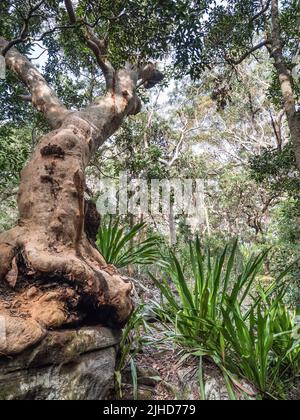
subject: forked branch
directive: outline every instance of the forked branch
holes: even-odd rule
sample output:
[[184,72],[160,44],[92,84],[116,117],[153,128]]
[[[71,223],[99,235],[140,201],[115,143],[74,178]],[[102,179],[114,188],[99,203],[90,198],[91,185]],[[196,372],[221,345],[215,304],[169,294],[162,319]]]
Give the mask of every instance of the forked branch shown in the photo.
[[26,17],[24,17],[24,21],[22,29],[19,36],[16,38],[7,43],[7,45],[2,49],[1,50],[2,55],[5,56],[6,54],[12,47],[25,42],[28,36],[30,21],[33,17],[35,12],[41,7],[44,2],[45,4],[45,0],[41,0],[35,5],[30,8]]
[[[87,45],[94,54],[97,62],[102,71],[106,81],[106,85],[108,90],[113,87],[113,83],[115,71],[113,67],[106,57],[108,44],[106,40],[100,39],[95,35],[91,26],[86,23],[82,30],[82,34]],[[64,0],[66,9],[69,17],[70,24],[74,25],[77,23],[77,19],[75,11],[71,0]]]

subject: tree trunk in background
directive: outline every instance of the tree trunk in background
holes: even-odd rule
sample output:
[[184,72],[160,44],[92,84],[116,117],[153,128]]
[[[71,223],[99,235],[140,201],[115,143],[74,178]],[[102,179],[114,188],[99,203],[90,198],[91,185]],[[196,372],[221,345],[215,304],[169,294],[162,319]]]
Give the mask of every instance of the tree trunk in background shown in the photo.
[[[135,222],[135,216],[132,214],[130,214],[129,219],[129,224],[131,230],[134,226]],[[128,273],[129,277],[133,277],[134,275],[134,269],[132,265],[130,264],[127,268]],[[129,244],[131,249],[134,245],[134,238],[131,238]]]
[[283,97],[283,103],[294,148],[297,166],[300,171],[300,119],[299,114],[297,114],[296,104],[293,86],[293,81],[291,73],[287,67],[284,60],[282,43],[279,13],[279,4],[278,0],[272,0],[272,32],[271,47],[269,47],[269,52],[275,61],[274,65],[278,76]]
[[174,214],[174,208],[172,202],[170,206],[169,221],[169,226],[170,244],[171,246],[176,245],[177,241],[176,226],[176,224]]

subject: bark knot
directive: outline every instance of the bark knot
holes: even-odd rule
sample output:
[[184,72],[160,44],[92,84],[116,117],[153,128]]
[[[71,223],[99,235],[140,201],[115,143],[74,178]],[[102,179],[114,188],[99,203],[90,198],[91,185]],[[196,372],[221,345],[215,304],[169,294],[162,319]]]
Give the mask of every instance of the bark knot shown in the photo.
[[60,159],[64,159],[65,155],[65,153],[63,149],[59,146],[55,144],[48,144],[48,145],[42,148],[40,153],[43,157],[50,156]]

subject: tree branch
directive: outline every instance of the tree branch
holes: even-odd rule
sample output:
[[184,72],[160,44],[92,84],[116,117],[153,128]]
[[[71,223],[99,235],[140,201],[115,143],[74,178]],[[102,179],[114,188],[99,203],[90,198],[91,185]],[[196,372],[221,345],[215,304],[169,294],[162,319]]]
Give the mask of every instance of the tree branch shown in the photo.
[[26,41],[28,34],[29,27],[30,21],[34,16],[34,14],[41,6],[45,1],[46,0],[40,0],[36,5],[31,7],[26,18],[24,18],[24,22],[22,30],[18,38],[16,38],[7,43],[7,45],[2,49],[1,53],[4,57],[10,49],[15,46]]
[[281,152],[282,150],[283,139],[282,136],[282,120],[285,113],[284,109],[283,111],[282,109],[278,115],[276,122],[273,116],[270,108],[269,112],[271,120],[273,130],[276,138],[278,150]]
[[[106,40],[100,40],[94,33],[91,26],[85,21],[85,27],[82,32],[84,38],[87,46],[91,49],[95,56],[96,60],[104,75],[106,82],[107,89],[111,89],[113,87],[113,83],[115,71],[113,67],[109,61],[105,57],[107,50],[107,44]],[[73,5],[71,0],[64,0],[65,5],[69,18],[71,24],[75,25],[77,22],[77,20]]]
[[[52,34],[57,31],[62,30],[69,29],[73,29],[78,25],[74,24],[69,24],[71,25],[65,25],[57,26],[48,30],[42,34],[41,35],[40,37],[32,40],[34,42],[38,42],[42,41],[45,37]],[[79,23],[82,25],[83,25],[83,23]]]
[[265,40],[254,46],[249,50],[243,54],[240,58],[236,59],[228,58],[225,57],[225,59],[229,64],[234,65],[238,65],[240,64],[252,54],[256,51],[264,47],[265,46],[269,45],[269,41],[267,40]]
[[252,23],[256,20],[260,18],[261,16],[267,12],[270,7],[271,3],[271,0],[268,0],[266,4],[262,9],[262,10],[252,17],[249,23],[251,24]]
[[75,24],[77,19],[76,18],[76,17],[73,6],[71,0],[65,0],[65,5],[69,18],[71,24]]
[[[14,48],[10,48],[5,55],[5,62],[7,67],[15,73],[16,73],[18,77],[27,87],[31,94],[32,102],[33,106],[40,112],[44,113],[45,117],[52,128],[58,128],[61,124],[66,115],[70,112],[60,101],[54,92],[49,86],[45,79],[31,62]],[[5,50],[10,43],[0,36],[0,50]]]

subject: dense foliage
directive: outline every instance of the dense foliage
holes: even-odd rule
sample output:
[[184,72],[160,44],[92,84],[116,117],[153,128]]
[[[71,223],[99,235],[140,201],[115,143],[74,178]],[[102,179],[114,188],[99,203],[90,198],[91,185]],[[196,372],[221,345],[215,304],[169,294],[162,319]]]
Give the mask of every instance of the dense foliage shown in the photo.
[[147,265],[152,264],[158,261],[160,256],[159,245],[159,237],[154,235],[149,235],[147,238],[136,243],[137,236],[142,233],[146,226],[146,223],[139,223],[126,230],[125,226],[122,227],[118,218],[114,223],[111,217],[108,223],[102,222],[99,229],[96,243],[102,255],[108,264],[111,264],[118,268],[128,267],[130,265]]
[[[228,375],[235,374],[247,378],[264,394],[280,395],[282,391],[282,383],[288,371],[294,376],[300,369],[300,342],[295,340],[295,312],[287,310],[283,301],[287,288],[285,277],[287,270],[276,277],[271,285],[266,288],[259,280],[263,263],[266,258],[268,251],[250,257],[242,266],[236,261],[237,251],[237,241],[230,247],[225,247],[221,254],[212,255],[210,249],[206,248],[203,252],[198,238],[194,244],[190,244],[190,253],[188,264],[192,269],[192,280],[190,284],[186,268],[173,254],[170,274],[172,281],[171,286],[166,277],[159,279],[152,278],[165,299],[160,303],[156,303],[154,309],[165,326],[167,339],[174,340],[195,356],[210,356]],[[173,290],[174,284],[179,300]]]
[[[122,392],[122,370],[130,363],[136,398],[137,390],[136,356],[150,339],[159,347],[162,342],[168,342],[185,358],[199,358],[201,367],[199,375],[201,395],[205,398],[203,359],[213,360],[223,373],[231,398],[235,397],[234,388],[241,390],[240,377],[247,380],[256,387],[258,397],[288,398],[288,392],[299,376],[299,340],[295,331],[300,299],[300,180],[293,143],[284,110],[284,101],[272,54],[265,41],[272,31],[270,1],[236,0],[217,1],[195,0],[74,0],[79,21],[70,26],[63,1],[1,0],[0,5],[0,35],[9,40],[18,40],[26,17],[32,4],[40,5],[29,19],[26,33],[16,47],[31,58],[68,108],[79,109],[104,93],[104,78],[83,38],[83,21],[88,20],[95,33],[107,41],[107,56],[116,67],[130,64],[137,67],[153,60],[165,73],[165,81],[150,93],[140,86],[138,93],[145,105],[139,114],[126,120],[119,131],[97,152],[87,171],[87,192],[95,202],[99,194],[98,179],[110,179],[117,185],[120,171],[127,171],[131,179],[143,179],[151,187],[151,180],[202,179],[204,187],[203,209],[191,217],[186,214],[128,214],[101,220],[96,243],[107,263],[128,272],[139,284],[144,276],[160,295],[138,306],[124,332],[121,355],[116,372],[118,392]],[[41,135],[49,129],[44,119],[22,98],[29,93],[12,72],[7,71],[5,79],[0,81],[0,231],[8,230],[18,219],[16,199],[20,174]],[[291,75],[299,47],[300,0],[282,0],[280,4],[280,29],[285,65]],[[291,83],[299,115],[300,85],[296,77]],[[147,310],[158,327],[160,339],[155,338],[156,331],[146,320]]]

